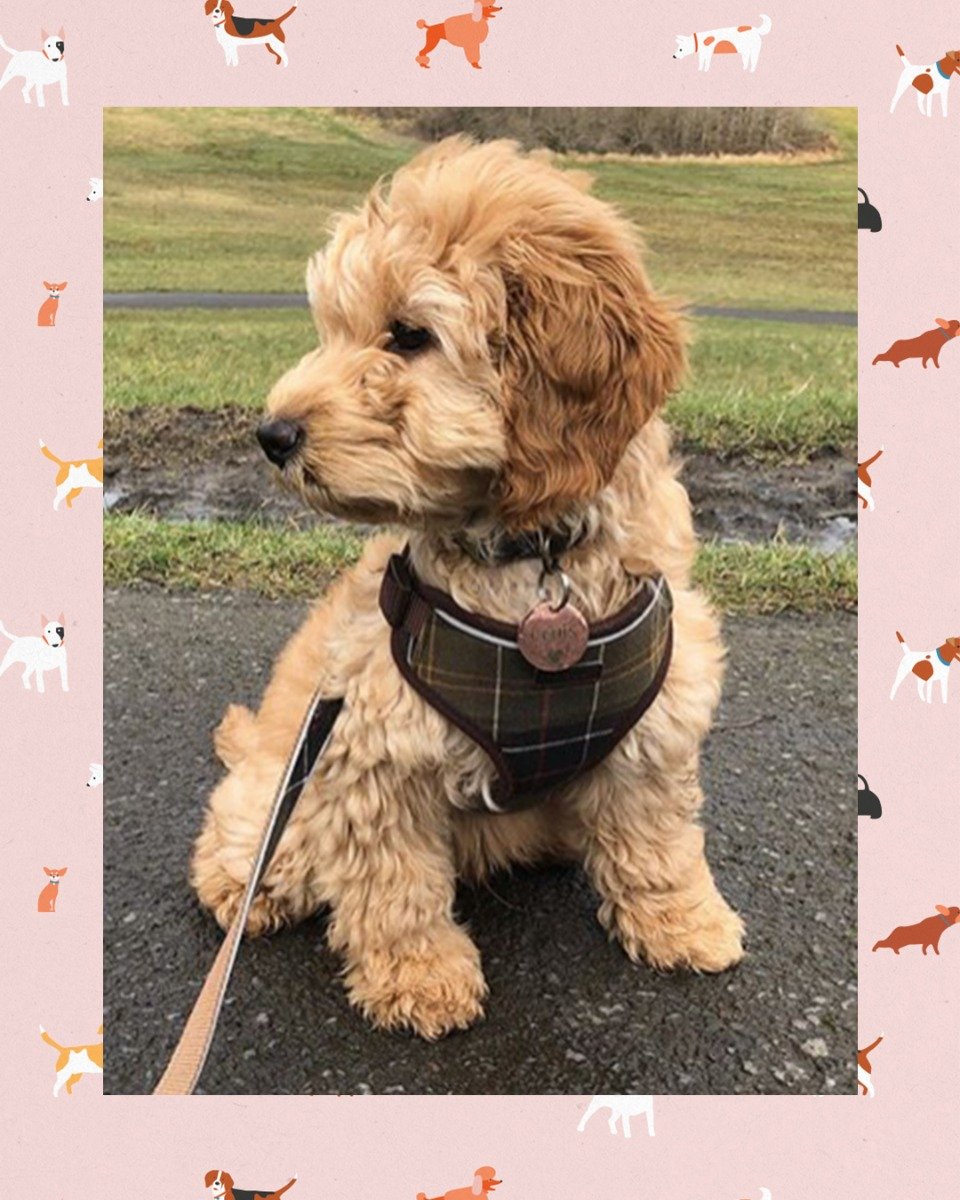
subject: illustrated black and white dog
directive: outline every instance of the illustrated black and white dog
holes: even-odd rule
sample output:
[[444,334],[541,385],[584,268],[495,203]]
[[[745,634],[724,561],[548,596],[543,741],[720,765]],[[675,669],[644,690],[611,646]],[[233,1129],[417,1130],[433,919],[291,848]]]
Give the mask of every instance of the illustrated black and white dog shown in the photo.
[[68,107],[67,70],[65,59],[65,36],[62,28],[58,34],[48,36],[45,31],[41,31],[42,50],[28,50],[20,51],[10,48],[0,36],[0,47],[12,56],[0,78],[0,91],[12,78],[21,77],[25,80],[22,92],[25,103],[31,103],[30,94],[32,88],[38,107],[45,107],[44,86],[60,84],[62,104]]

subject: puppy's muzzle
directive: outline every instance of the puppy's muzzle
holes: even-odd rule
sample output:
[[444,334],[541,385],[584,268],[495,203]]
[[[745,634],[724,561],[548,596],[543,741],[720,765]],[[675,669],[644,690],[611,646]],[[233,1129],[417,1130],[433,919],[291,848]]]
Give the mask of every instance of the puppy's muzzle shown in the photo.
[[270,461],[281,468],[294,456],[304,439],[304,430],[298,423],[280,419],[263,422],[257,429],[257,438],[264,452]]

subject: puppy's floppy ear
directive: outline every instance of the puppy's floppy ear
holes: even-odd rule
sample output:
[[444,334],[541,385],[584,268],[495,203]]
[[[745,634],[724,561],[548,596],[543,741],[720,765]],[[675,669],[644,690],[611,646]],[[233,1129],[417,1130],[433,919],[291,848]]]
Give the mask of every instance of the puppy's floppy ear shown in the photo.
[[471,1190],[473,1195],[481,1195],[483,1188],[483,1181],[479,1172],[479,1171],[474,1174],[472,1187]]
[[516,236],[505,249],[502,270],[507,295],[501,375],[509,451],[501,479],[499,502],[501,520],[510,528],[544,525],[595,495],[608,483],[631,440],[680,381],[686,364],[684,329],[680,315],[651,291],[631,231],[608,206],[570,191],[574,203],[556,207],[557,216],[541,220],[533,232]]

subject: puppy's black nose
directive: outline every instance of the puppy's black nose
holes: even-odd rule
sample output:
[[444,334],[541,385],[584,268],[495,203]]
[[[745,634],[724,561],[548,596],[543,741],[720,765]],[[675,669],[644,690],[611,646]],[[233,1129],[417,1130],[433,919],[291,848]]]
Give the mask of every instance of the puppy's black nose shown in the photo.
[[282,419],[263,422],[257,429],[257,438],[265,454],[275,465],[282,467],[293,456],[303,440],[304,434],[303,428],[297,423]]

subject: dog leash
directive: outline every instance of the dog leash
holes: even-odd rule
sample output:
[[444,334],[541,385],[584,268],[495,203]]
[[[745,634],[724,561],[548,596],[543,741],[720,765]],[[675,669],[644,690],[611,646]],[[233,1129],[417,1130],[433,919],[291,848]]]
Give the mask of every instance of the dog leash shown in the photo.
[[301,793],[329,742],[344,700],[324,698],[319,690],[311,701],[303,720],[297,740],[276,793],[264,827],[252,870],[240,906],[201,989],[172,1056],[154,1091],[153,1095],[190,1095],[195,1090],[210,1050],[245,926],[254,899]]

